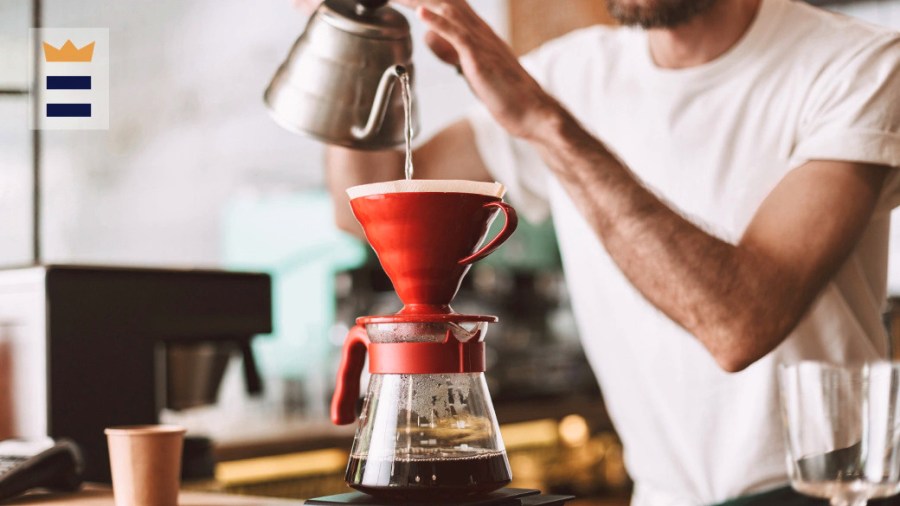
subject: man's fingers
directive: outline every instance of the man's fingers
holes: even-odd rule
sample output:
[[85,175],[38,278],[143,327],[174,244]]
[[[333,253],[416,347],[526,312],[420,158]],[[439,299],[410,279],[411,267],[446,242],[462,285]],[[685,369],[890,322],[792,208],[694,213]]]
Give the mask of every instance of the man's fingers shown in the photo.
[[420,19],[427,24],[430,29],[449,43],[454,46],[457,53],[459,52],[459,47],[463,42],[464,37],[459,27],[449,19],[423,6],[417,9],[417,13]]
[[426,8],[454,21],[461,21],[465,18],[468,23],[468,19],[475,14],[471,7],[466,0],[390,0],[394,3],[416,10],[422,8]]
[[411,9],[416,9],[421,6],[429,5],[433,6],[445,0],[391,0],[392,3],[402,5]]
[[460,64],[459,56],[455,48],[449,42],[434,31],[428,31],[425,36],[425,42],[436,56],[445,62],[458,68]]
[[322,0],[293,0],[292,2],[294,7],[300,10],[306,14],[311,15],[318,7]]

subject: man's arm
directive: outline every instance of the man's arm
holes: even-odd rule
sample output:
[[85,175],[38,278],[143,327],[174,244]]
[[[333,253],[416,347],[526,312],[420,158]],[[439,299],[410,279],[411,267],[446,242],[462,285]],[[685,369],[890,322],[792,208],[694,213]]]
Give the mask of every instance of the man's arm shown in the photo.
[[[404,153],[400,151],[379,151],[375,152],[359,151],[336,147],[328,147],[326,151],[326,177],[329,190],[333,197],[335,221],[343,230],[362,236],[361,228],[352,215],[345,190],[349,187],[356,185],[403,178]],[[459,179],[492,181],[485,165],[477,151],[473,132],[468,122],[463,120],[450,125],[413,152],[414,176],[418,179]]]
[[403,152],[391,150],[385,151],[359,151],[341,147],[327,146],[325,158],[326,172],[326,183],[332,197],[334,220],[338,227],[359,237],[363,237],[362,229],[353,216],[350,208],[345,190],[350,187],[361,184],[398,179],[402,177]]
[[703,231],[649,192],[605,146],[583,129],[573,117],[526,73],[505,45],[463,0],[394,0],[415,9],[431,31],[426,39],[440,57],[462,69],[471,87],[499,124],[512,134],[532,143],[553,171],[624,274],[648,300],[695,336],[725,371],[740,371],[768,353],[784,340],[851,251],[870,218],[886,173],[884,168],[844,162],[813,161],[791,172],[764,201],[739,243],[732,245]]
[[536,145],[624,274],[649,301],[698,338],[725,371],[740,371],[773,350],[787,337],[854,247],[871,216],[887,171],[882,167],[831,161],[811,161],[789,173],[764,200],[738,244],[732,245],[705,232],[667,206],[635,180],[628,170],[564,111],[546,124],[553,125]]

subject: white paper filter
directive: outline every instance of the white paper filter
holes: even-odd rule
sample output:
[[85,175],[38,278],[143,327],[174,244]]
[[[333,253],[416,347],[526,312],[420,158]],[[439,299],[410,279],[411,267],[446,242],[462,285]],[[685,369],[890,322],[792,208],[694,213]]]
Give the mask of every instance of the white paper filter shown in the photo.
[[505,193],[505,187],[496,181],[492,183],[464,180],[419,180],[415,179],[409,180],[399,180],[375,183],[356,186],[347,189],[347,194],[351,200],[361,197],[390,193],[415,192],[454,193],[469,193],[502,198]]

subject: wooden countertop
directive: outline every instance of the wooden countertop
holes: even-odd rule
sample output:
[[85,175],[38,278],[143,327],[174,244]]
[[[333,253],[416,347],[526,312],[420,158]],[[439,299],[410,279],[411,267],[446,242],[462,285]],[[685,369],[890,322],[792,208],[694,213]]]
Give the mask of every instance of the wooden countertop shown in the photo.
[[[111,488],[89,485],[79,492],[67,494],[57,494],[39,493],[29,494],[5,504],[12,506],[19,505],[37,505],[102,506],[115,506]],[[182,491],[179,496],[179,506],[301,506],[304,501],[209,493]]]
[[[9,506],[24,505],[37,505],[100,506],[115,506],[111,488],[92,485],[88,485],[80,492],[68,494],[56,494],[40,493],[30,494],[5,504]],[[223,494],[182,491],[179,497],[179,506],[301,506],[303,501]],[[576,499],[567,503],[567,506],[628,506],[629,500],[620,498],[618,499]]]

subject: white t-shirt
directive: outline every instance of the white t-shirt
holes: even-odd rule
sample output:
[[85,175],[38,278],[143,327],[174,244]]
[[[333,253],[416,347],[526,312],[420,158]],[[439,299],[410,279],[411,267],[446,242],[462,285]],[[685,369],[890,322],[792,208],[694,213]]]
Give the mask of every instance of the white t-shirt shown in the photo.
[[[595,27],[581,30],[551,42],[523,59],[524,66],[588,129],[620,157],[642,182],[692,221],[721,238],[735,243],[766,196],[789,171],[812,159],[851,160],[900,167],[900,40],[898,34],[789,0],[765,0],[751,28],[733,48],[712,62],[688,69],[659,69],[650,58],[646,33],[638,29]],[[857,247],[790,337],[770,354],[736,375],[723,372],[700,343],[645,300],[620,272],[587,222],[530,145],[508,136],[481,107],[470,115],[480,154],[495,177],[509,187],[511,201],[525,217],[537,218],[552,212],[584,347],[601,386],[611,417],[623,441],[627,466],[636,483],[635,505],[707,505],[787,484],[776,374],[777,364],[811,358],[842,363],[886,357],[888,342],[880,317],[885,298],[889,212],[900,200],[899,179],[892,170],[874,216]]]

